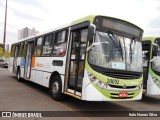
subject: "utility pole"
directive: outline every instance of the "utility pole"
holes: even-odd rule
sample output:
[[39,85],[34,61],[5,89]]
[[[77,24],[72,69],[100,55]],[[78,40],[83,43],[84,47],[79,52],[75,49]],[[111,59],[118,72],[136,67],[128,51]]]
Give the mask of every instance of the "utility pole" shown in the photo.
[[6,1],[5,14],[4,28],[4,32],[3,41],[3,48],[2,57],[5,57],[5,48],[6,34],[6,28],[7,14],[7,0]]

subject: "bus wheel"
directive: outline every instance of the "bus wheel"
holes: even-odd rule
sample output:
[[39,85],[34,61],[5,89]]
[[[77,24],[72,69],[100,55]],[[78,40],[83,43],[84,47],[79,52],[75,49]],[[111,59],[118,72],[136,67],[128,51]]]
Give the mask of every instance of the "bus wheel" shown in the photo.
[[20,82],[22,82],[22,78],[20,76],[20,69],[18,69],[17,72],[17,80]]
[[61,78],[59,76],[55,76],[53,77],[52,77],[49,89],[50,94],[52,98],[53,99],[58,101],[63,100],[64,96],[62,92],[62,85]]

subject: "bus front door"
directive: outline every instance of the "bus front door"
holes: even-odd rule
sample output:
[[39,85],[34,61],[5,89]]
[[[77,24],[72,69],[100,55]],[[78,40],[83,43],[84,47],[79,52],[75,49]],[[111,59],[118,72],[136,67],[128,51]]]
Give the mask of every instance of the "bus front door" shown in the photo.
[[69,61],[69,65],[68,69],[70,70],[68,70],[67,91],[68,93],[73,94],[77,96],[81,96],[82,88],[83,79],[84,73],[85,57],[86,46],[87,36],[87,29],[78,29],[80,30],[75,30],[71,32],[70,42],[71,40],[71,42],[69,50],[70,52],[68,53],[70,53],[67,61]]
[[24,59],[26,60],[25,65],[25,71],[23,72],[25,72],[24,76],[26,77],[24,78],[30,79],[31,69],[31,59],[33,54],[33,50],[34,42],[29,42],[27,46],[26,58]]

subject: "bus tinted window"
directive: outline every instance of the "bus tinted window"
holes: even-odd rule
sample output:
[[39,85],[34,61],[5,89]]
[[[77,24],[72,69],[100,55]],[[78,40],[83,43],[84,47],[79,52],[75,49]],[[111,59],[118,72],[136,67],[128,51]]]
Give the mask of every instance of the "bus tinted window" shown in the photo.
[[61,31],[57,33],[56,33],[54,42],[53,55],[58,56],[64,56],[66,52],[66,45],[67,35],[67,31],[63,30],[65,31]]
[[51,33],[50,35],[48,35],[44,37],[44,41],[43,48],[42,55],[49,55],[50,54],[52,50],[52,46],[53,36]]
[[58,43],[65,42],[66,31],[60,31],[62,32],[58,32],[56,35],[55,39],[55,43]]
[[39,39],[38,37],[35,47],[34,55],[36,56],[40,56],[41,52],[42,39],[42,37],[40,37]]
[[19,55],[17,56],[21,57],[23,52],[24,44],[25,43],[22,43],[20,44],[20,48]]
[[15,51],[15,45],[12,45],[11,50],[10,56],[13,57],[14,57]]
[[53,37],[52,39],[53,35],[51,34],[44,37],[44,45],[48,45],[53,43],[52,42]]
[[26,55],[28,44],[26,43],[24,43],[24,46],[22,52],[22,57],[25,57]]

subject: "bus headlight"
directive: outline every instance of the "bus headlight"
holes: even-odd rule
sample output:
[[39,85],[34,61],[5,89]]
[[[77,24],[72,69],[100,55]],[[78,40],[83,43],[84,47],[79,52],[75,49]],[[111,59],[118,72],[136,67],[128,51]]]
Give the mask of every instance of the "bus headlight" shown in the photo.
[[96,78],[96,76],[91,73],[88,73],[89,78],[91,82],[101,88],[106,89],[107,89],[108,85],[108,84],[103,82]]
[[138,90],[142,88],[144,86],[141,84],[136,87],[137,89]]
[[160,80],[159,80],[155,77],[153,76],[152,78],[155,83],[159,85],[160,85]]

